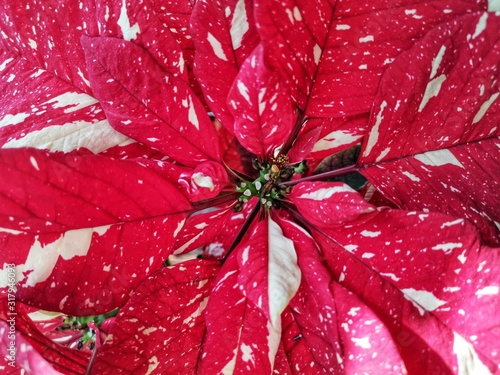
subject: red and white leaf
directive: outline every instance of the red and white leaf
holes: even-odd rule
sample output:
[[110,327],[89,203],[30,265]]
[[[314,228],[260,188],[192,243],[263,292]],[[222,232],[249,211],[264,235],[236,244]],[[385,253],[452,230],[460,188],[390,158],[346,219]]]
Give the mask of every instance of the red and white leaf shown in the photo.
[[[49,311],[62,311],[68,314],[77,316],[102,314],[122,305],[128,298],[130,291],[135,289],[143,279],[160,267],[172,252],[175,235],[180,229],[184,221],[184,215],[171,215],[153,219],[93,228],[89,228],[35,235],[22,232],[0,233],[0,248],[4,249],[0,256],[1,272],[6,272],[5,264],[15,264],[17,275],[17,288],[16,299]],[[2,289],[7,286],[2,279]]]
[[199,363],[199,350],[204,336],[205,326],[205,310],[214,281],[219,269],[218,263],[209,261],[191,260],[172,267],[163,268],[142,283],[119,313],[108,337],[103,345],[99,350],[92,369],[92,374],[114,373],[119,374],[144,373],[170,373],[197,374]]
[[161,265],[172,251],[173,240],[184,222],[185,215],[181,212],[192,208],[188,202],[160,172],[146,168],[133,161],[120,161],[94,155],[79,156],[26,149],[0,150],[0,167],[4,178],[0,184],[2,199],[0,220],[1,264],[14,262],[18,271],[18,299],[51,311],[65,311],[74,315],[104,313],[122,304],[130,292],[142,279]]
[[301,227],[289,221],[279,219],[279,224],[283,228],[284,234],[291,239],[297,252],[298,262],[302,275],[301,285],[282,315],[283,334],[282,339],[290,365],[297,372],[303,374],[344,374],[344,367],[342,361],[342,349],[340,345],[337,319],[336,302],[330,292],[331,275],[322,263],[318,247],[310,235]]
[[57,232],[73,229],[94,227],[149,218],[189,210],[191,206],[169,181],[156,170],[146,168],[137,162],[116,160],[94,155],[77,156],[58,153],[51,154],[41,150],[25,149],[0,149],[0,169],[2,177],[0,181],[0,226],[32,233]]
[[301,273],[297,263],[297,257],[292,240],[284,236],[280,226],[270,218],[258,222],[245,243],[240,244],[236,250],[240,269],[238,280],[245,296],[263,311],[265,315],[275,327],[279,327],[280,315],[298,290],[301,278]]
[[[94,2],[86,0],[70,1],[65,1],[62,9],[60,3],[50,3],[31,0],[4,0],[2,4],[2,14],[0,18],[0,28],[2,35],[0,42],[0,50],[7,51],[18,56],[35,69],[33,73],[39,69],[46,70],[49,75],[54,76],[74,86],[75,91],[91,94],[85,63],[85,58],[79,42],[82,35],[97,33],[97,26]],[[0,65],[4,69],[5,60],[1,60]],[[18,79],[21,77],[13,77],[11,79]]]
[[493,13],[479,13],[461,18],[433,30],[413,48],[400,56],[387,71],[383,78],[371,116],[369,133],[365,140],[359,164],[377,163],[361,171],[377,188],[401,207],[409,209],[429,209],[433,211],[445,212],[472,220],[479,228],[485,242],[491,245],[499,245],[500,214],[496,208],[500,205],[497,192],[499,187],[500,167],[498,162],[500,129],[497,120],[500,107],[498,79],[500,75],[500,17]]
[[207,325],[199,372],[206,374],[226,373],[233,374],[246,374],[252,372],[264,373],[268,374],[273,371],[274,359],[280,343],[280,336],[281,332],[279,319],[277,326],[273,326],[262,309],[258,307],[243,294],[242,289],[246,286],[239,283],[239,267],[235,256],[231,256],[226,260],[210,295],[210,300],[205,313],[205,320]]
[[171,75],[163,70],[147,51],[133,43],[113,38],[101,37],[97,38],[83,38],[82,43],[85,50],[93,92],[102,105],[110,124],[119,131],[149,146],[158,150],[183,164],[194,167],[200,162],[220,159],[218,144],[214,128],[202,105],[186,83],[181,79]]
[[342,362],[346,373],[379,373],[397,375],[407,373],[405,365],[398,350],[398,345],[402,340],[399,335],[395,340],[376,312],[369,308],[361,299],[338,283],[334,281],[330,286],[335,299],[338,318],[336,324],[338,325],[343,353]]
[[[196,76],[200,83],[208,103],[217,118],[229,132],[234,133],[233,126],[234,119],[227,106],[227,99],[229,91],[238,72],[244,61],[258,44],[258,36],[255,29],[253,18],[253,5],[251,0],[228,0],[217,2],[203,0],[196,3],[191,20],[191,28],[194,44],[196,49],[195,56],[195,70]],[[212,22],[207,22],[208,18]]]
[[305,110],[310,117],[341,117],[369,111],[383,69],[402,51],[411,47],[415,40],[423,35],[435,25],[470,11],[486,9],[486,3],[482,1],[480,7],[475,0],[470,2],[455,1],[451,2],[435,1],[426,1],[421,3],[396,1],[380,2],[372,2],[366,7],[327,0],[318,0],[298,3],[290,0],[286,2],[255,0],[255,17],[258,31],[265,48],[266,59],[284,78],[289,84],[292,95],[300,108]]
[[296,185],[288,197],[296,206],[301,214],[311,223],[320,227],[327,227],[344,225],[348,224],[363,214],[375,211],[375,207],[368,203],[354,190],[348,186],[342,183],[328,182],[304,182]]
[[189,78],[190,86],[200,100],[204,101],[204,99],[199,82],[193,73],[194,65],[194,59],[195,51],[193,39],[191,35],[193,31],[190,27],[191,18],[197,1],[193,0],[149,0],[149,5],[153,10],[156,16],[170,32],[177,42],[177,44],[181,47]]
[[[144,2],[124,2],[120,0],[97,1],[97,13],[100,36],[120,38],[134,43],[146,49],[154,59],[166,72],[179,77],[188,83],[188,76],[187,69],[181,47],[177,42],[171,31],[164,24],[156,13],[154,8],[150,6],[145,6]],[[145,3],[152,3],[152,1],[146,1]]]
[[[80,37],[85,33],[95,31],[96,25],[92,7],[80,8],[77,2],[67,2],[63,16],[54,6],[24,0],[20,2],[6,1],[2,7],[3,11],[0,20],[0,28],[4,37],[0,43],[0,90],[3,94],[0,100],[0,145],[5,148],[32,147],[68,152],[80,148],[86,148],[95,154],[114,146],[131,141],[124,135],[117,132],[109,125],[97,100],[91,96],[84,56],[79,41]],[[52,22],[55,18],[60,19],[58,23]]]
[[304,126],[299,136],[300,137],[316,129],[320,129],[320,135],[314,144],[307,158],[313,165],[319,163],[325,158],[339,152],[341,152],[349,148],[360,144],[366,131],[368,119],[368,114],[344,118],[314,118],[309,120]]
[[[314,235],[323,251],[334,276],[367,304],[370,308],[388,315],[380,316],[393,335],[402,330],[410,330],[426,355],[440,354],[447,372],[456,372],[461,363],[463,353],[458,351],[462,349],[471,351],[482,366],[486,366],[492,371],[498,364],[495,354],[500,337],[494,328],[499,324],[494,312],[499,308],[498,290],[500,283],[498,269],[498,250],[480,246],[477,234],[472,226],[462,219],[455,219],[447,215],[382,209],[375,213],[360,213],[360,217],[344,227],[333,227],[323,226],[322,231],[336,243],[330,242],[322,235]],[[415,316],[409,320],[398,313],[406,303],[402,301],[403,297],[398,295],[397,290],[403,291],[405,300],[410,300],[416,308],[408,317]],[[402,353],[408,372],[421,361],[412,353]],[[435,342],[436,328],[441,334],[441,346],[437,347]],[[399,307],[392,308],[386,304],[390,301]],[[346,251],[339,251],[338,245],[342,246]],[[342,202],[337,205],[342,211]],[[419,319],[423,321],[414,326]],[[380,293],[386,293],[383,299]],[[347,198],[346,205],[350,204]]]
[[223,229],[227,224],[228,220],[230,220],[232,213],[230,208],[226,208],[207,212],[197,213],[189,217],[176,239],[174,247],[174,254],[183,254],[194,250],[211,242]]
[[266,66],[263,59],[263,48],[260,46],[255,49],[242,66],[231,88],[228,98],[229,108],[234,118],[234,133],[243,147],[261,158],[274,155],[274,150],[283,144],[291,131],[296,117],[290,96],[279,74]]

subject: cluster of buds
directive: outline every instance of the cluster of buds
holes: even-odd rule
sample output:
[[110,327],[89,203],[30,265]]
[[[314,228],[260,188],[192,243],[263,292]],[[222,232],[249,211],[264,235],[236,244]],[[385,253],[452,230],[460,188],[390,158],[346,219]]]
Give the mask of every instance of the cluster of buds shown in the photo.
[[252,163],[253,167],[259,172],[259,176],[252,182],[241,180],[237,182],[236,191],[241,194],[233,211],[241,211],[244,204],[254,197],[257,197],[262,205],[267,208],[275,207],[279,206],[279,201],[283,200],[290,191],[292,186],[280,185],[280,183],[290,180],[294,174],[303,174],[307,169],[305,162],[300,163],[296,165],[292,165],[288,164],[288,156],[280,154],[276,158],[272,158],[268,161],[261,162],[255,158]]

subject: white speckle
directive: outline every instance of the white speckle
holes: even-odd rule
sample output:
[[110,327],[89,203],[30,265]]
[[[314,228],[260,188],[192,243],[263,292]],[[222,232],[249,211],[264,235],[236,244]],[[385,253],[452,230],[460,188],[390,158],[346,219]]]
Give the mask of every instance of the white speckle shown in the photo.
[[443,74],[433,79],[427,84],[425,92],[417,112],[422,112],[422,111],[425,107],[431,98],[432,98],[438,95],[440,91],[442,85],[445,80],[446,80],[446,76]]
[[446,253],[450,253],[451,251],[452,250],[458,248],[462,248],[462,243],[446,243],[442,244],[439,244],[433,247],[432,246],[432,250],[441,250],[445,252]]
[[359,66],[358,69],[362,70],[366,70],[368,68],[367,65],[368,64],[363,64]]
[[36,160],[33,156],[30,156],[30,162],[34,168],[38,171],[40,171],[40,169]]
[[322,151],[330,149],[339,147],[339,146],[351,144],[355,142],[360,139],[363,135],[353,135],[348,131],[340,130],[336,130],[326,135],[321,139],[316,142],[313,147],[312,152]]
[[484,12],[482,16],[480,18],[477,25],[474,33],[472,37],[472,39],[474,39],[482,33],[486,28],[486,26],[488,14],[487,12]]
[[0,227],[0,232],[8,233],[14,235],[16,235],[21,234],[26,232],[24,232],[7,228]]
[[117,23],[121,30],[123,35],[123,37],[126,41],[130,41],[137,38],[137,36],[140,32],[139,23],[135,23],[132,27],[127,13],[126,0],[122,0],[122,4],[119,18]]
[[145,374],[145,375],[149,375],[153,373],[156,368],[158,367],[159,363],[159,362],[156,356],[153,356],[148,359],[148,368],[146,373]]
[[424,309],[428,311],[432,311],[445,304],[446,304],[446,301],[442,301],[437,298],[430,292],[422,290],[416,290],[412,288],[405,289],[400,289],[409,299],[414,301],[424,308]]
[[48,126],[40,130],[30,132],[25,137],[18,139],[14,139],[6,143],[2,148],[34,147],[40,149],[46,149],[52,151],[58,151],[69,152],[79,148],[86,148],[94,153],[98,153],[117,145],[123,145],[131,139],[113,129],[107,120],[102,120],[94,123],[84,121]]
[[381,231],[373,231],[363,230],[360,234],[363,236],[367,237],[371,237],[373,238],[379,236],[381,233]]
[[358,245],[354,245],[350,244],[351,245],[345,245],[344,248],[345,249],[349,252],[351,252],[351,253],[358,248]]
[[496,99],[499,97],[500,93],[494,93],[488,100],[483,103],[473,119],[472,124],[475,124],[481,120],[487,111]]
[[393,281],[397,282],[402,278],[397,277],[395,274],[391,273],[380,273],[381,276],[387,277],[393,280]]
[[369,41],[374,41],[374,37],[371,35],[367,35],[369,36],[359,38],[359,42],[362,43],[371,42]]
[[160,139],[152,137],[151,138],[147,138],[148,141],[152,142],[156,142]]
[[401,173],[406,176],[411,180],[415,182],[419,182],[420,180],[421,179],[407,171],[405,171]]
[[362,259],[363,258],[369,259],[375,256],[375,254],[374,253],[370,253],[366,252],[368,253],[363,253],[362,255]]
[[383,101],[380,106],[380,109],[376,117],[376,121],[375,124],[371,130],[369,136],[365,149],[364,156],[368,156],[371,152],[373,148],[373,146],[377,143],[379,135],[379,127],[384,117],[382,116],[383,112],[387,105],[387,101]]
[[405,12],[406,15],[411,15],[416,14],[416,9],[406,9]]
[[462,289],[459,287],[447,287],[443,288],[444,293],[445,292],[448,292],[453,293],[458,291]]
[[369,342],[369,337],[360,338],[356,338],[352,337],[351,339],[355,344],[355,345],[364,349],[369,349],[371,348],[371,344]]
[[63,113],[69,113],[74,112],[80,109],[85,108],[98,103],[96,99],[84,93],[70,92],[66,92],[45,102],[44,104],[51,104],[53,109],[54,108],[71,107],[65,109]]
[[33,49],[37,49],[37,45],[36,41],[32,40],[33,39],[28,39],[29,46]]
[[441,225],[441,229],[444,229],[446,227],[455,226],[453,225],[462,224],[464,221],[464,219],[456,219],[456,220],[448,222],[446,222]]
[[7,114],[4,118],[0,119],[0,128],[6,126],[11,125],[15,125],[21,123],[27,118],[31,115],[27,113],[19,113],[15,115],[9,114]]
[[243,96],[248,103],[251,103],[248,91],[248,89],[244,83],[244,82],[238,80],[237,85],[238,90],[241,95]]
[[183,227],[186,220],[187,219],[184,219],[179,222],[177,227],[173,234],[174,238],[175,238]]
[[479,297],[487,295],[495,295],[499,293],[499,286],[487,286],[477,291],[475,294]]
[[355,192],[349,186],[345,185],[340,185],[342,186],[337,186],[329,188],[321,188],[315,191],[308,193],[304,193],[298,197],[304,199],[309,199],[319,201],[330,198],[335,194],[340,193],[344,193],[348,192],[350,193]]
[[318,65],[322,54],[322,50],[320,46],[317,44],[316,43],[313,49],[314,60],[316,65]]
[[360,310],[360,307],[351,307],[348,313],[346,314],[352,316],[356,316],[358,311]]
[[432,62],[431,73],[429,79],[432,80],[436,75],[439,67],[441,63],[444,56],[446,50],[446,46],[443,45],[440,49],[438,53]]
[[244,248],[243,251],[241,255],[242,261],[242,265],[245,265],[248,260],[249,250],[250,250],[250,246],[248,246]]
[[251,361],[255,366],[255,360],[253,354],[252,348],[242,343],[240,347],[242,354],[242,360],[245,362]]
[[211,46],[216,56],[220,59],[224,61],[228,61],[221,44],[214,36],[214,35],[209,32],[207,36],[207,39]]
[[[238,49],[241,45],[243,37],[249,29],[249,25],[244,0],[238,0],[236,5],[231,24],[230,32],[232,44],[234,50]],[[226,14],[228,9],[230,13],[229,7],[226,8]]]
[[188,118],[189,122],[194,125],[197,130],[199,130],[199,122],[194,106],[191,96],[188,97],[189,101]]
[[342,24],[337,24],[336,26],[336,30],[347,30],[351,29],[350,25]]
[[482,363],[477,354],[473,346],[469,343],[461,336],[457,333],[453,332],[454,337],[453,350],[457,357],[458,369],[457,375],[462,375],[472,374],[483,375],[490,375],[491,373],[487,367]]
[[414,156],[417,160],[426,165],[433,166],[441,166],[447,164],[451,164],[459,167],[464,168],[464,167],[460,162],[453,154],[449,149],[441,149],[443,150],[430,151],[422,154],[418,154]]
[[301,20],[302,22],[302,18],[301,13],[298,7],[295,6],[293,9],[293,13],[294,17],[295,20],[300,22]]
[[150,327],[148,328],[143,330],[142,333],[147,336],[148,335],[151,333],[156,331],[158,329],[155,327]]
[[105,272],[109,272],[111,268],[111,265],[106,265],[104,266],[103,267],[103,271]]
[[15,59],[13,58],[9,58],[4,61],[4,62],[0,64],[0,72],[4,70],[5,70],[6,66]]

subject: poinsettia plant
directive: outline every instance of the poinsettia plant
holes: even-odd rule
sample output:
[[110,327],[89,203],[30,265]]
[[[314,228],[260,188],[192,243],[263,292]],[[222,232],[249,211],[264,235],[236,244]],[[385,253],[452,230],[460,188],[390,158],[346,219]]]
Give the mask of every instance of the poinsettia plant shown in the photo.
[[[63,374],[230,374],[234,373],[283,374],[439,374],[500,373],[499,291],[500,171],[500,15],[497,3],[480,0],[389,0],[361,3],[342,0],[287,1],[259,0],[186,1],[182,0],[68,0],[62,1],[4,0],[0,17],[0,103],[0,282],[3,292],[0,313],[0,367],[4,373]],[[65,314],[41,323],[31,319],[39,309]],[[16,274],[15,289],[8,281],[13,268]],[[15,319],[15,335],[11,336],[12,315]],[[13,344],[14,360],[6,358]]]

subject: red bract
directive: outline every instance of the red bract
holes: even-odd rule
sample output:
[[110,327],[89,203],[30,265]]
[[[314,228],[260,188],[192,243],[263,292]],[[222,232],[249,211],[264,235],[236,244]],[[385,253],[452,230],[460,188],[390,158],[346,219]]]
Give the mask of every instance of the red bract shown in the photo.
[[[18,312],[16,344],[21,349],[14,365],[31,373],[57,371],[65,373],[299,374],[390,373],[430,374],[499,373],[498,346],[500,267],[498,241],[498,100],[500,18],[481,1],[379,1],[363,4],[341,1],[290,2],[262,1],[122,1],[8,2],[0,26],[4,39],[0,45],[0,87],[7,93],[0,104],[0,288],[16,298],[19,306],[3,305],[0,316],[6,322],[12,309]],[[23,304],[80,316],[101,314],[121,308],[103,345],[95,348],[87,367],[86,355],[58,346],[31,322]],[[382,194],[399,208],[376,207],[369,198]],[[173,255],[204,258],[167,266]],[[1,322],[2,349],[8,339],[8,324]],[[13,270],[18,274],[15,292],[8,280]],[[341,150],[349,163],[336,163]],[[56,370],[38,370],[51,363]]]

